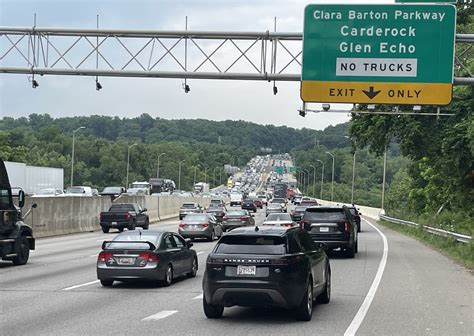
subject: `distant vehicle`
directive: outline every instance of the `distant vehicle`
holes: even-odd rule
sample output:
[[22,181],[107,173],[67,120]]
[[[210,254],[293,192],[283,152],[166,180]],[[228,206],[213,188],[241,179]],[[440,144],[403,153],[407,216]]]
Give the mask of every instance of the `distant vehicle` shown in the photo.
[[121,187],[105,187],[102,192],[98,193],[102,196],[108,196],[110,197],[112,201],[123,194],[125,192],[125,188]]
[[93,196],[93,191],[91,187],[85,186],[71,186],[73,187],[69,187],[66,189],[65,196]]
[[191,248],[193,244],[186,241],[176,233],[158,230],[151,230],[144,232],[131,231],[118,234],[112,241],[104,241],[102,245],[102,250],[98,256],[97,265],[97,277],[103,286],[112,286],[114,281],[128,281],[138,279],[144,279],[154,281],[158,281],[167,286],[171,285],[174,279],[180,276],[195,277],[198,269],[197,253]]
[[319,205],[319,204],[316,199],[308,198],[303,198],[300,203],[300,206],[304,206],[308,207],[311,206],[315,206]]
[[242,202],[241,208],[247,210],[255,212],[257,212],[257,207],[254,201],[254,200],[249,198]]
[[361,232],[361,216],[362,214],[358,208],[357,208],[353,205],[349,206],[348,207],[348,208],[353,216],[356,222],[357,226],[357,231],[360,232]]
[[146,208],[142,208],[138,203],[124,203],[120,204],[113,204],[107,212],[100,212],[100,225],[104,233],[108,233],[111,228],[115,228],[122,232],[126,228],[129,230],[134,230],[138,226],[146,230],[149,228],[149,217]]
[[252,214],[250,214],[248,210],[230,210],[224,215],[222,223],[224,232],[231,230],[238,227],[249,226],[255,226],[255,221]]
[[185,238],[189,238],[193,239],[198,238],[205,238],[209,241],[212,242],[216,236],[218,238],[222,237],[223,231],[222,227],[219,223],[213,214],[204,213],[188,214],[180,223],[178,231],[181,236]]
[[149,195],[151,186],[150,185],[148,182],[132,182],[127,190],[127,194],[130,195]]
[[267,216],[272,213],[283,213],[281,205],[278,203],[269,203],[266,208],[266,216]]
[[307,231],[315,242],[321,242],[326,244],[329,250],[337,249],[341,249],[348,258],[353,258],[358,251],[358,239],[356,222],[347,206],[312,206],[307,208],[305,212],[301,223],[303,228]]
[[281,226],[290,227],[297,226],[297,223],[293,221],[289,213],[272,213],[268,215],[263,223],[263,226]]
[[149,179],[150,189],[150,194],[152,194],[167,193],[165,192],[172,193],[176,188],[175,183],[174,181],[169,179],[155,178],[151,178]]
[[252,200],[257,208],[263,209],[263,203],[261,199],[256,197],[251,197],[247,199]]
[[45,197],[49,196],[51,197],[58,196],[62,196],[64,195],[64,191],[62,189],[56,188],[45,188],[40,190],[34,195],[31,196],[34,197]]
[[298,320],[311,321],[314,300],[320,303],[329,303],[331,287],[331,270],[329,260],[324,251],[324,244],[315,244],[306,232],[300,228],[266,227],[256,228],[238,228],[231,231],[221,238],[208,257],[206,263],[206,268],[203,278],[203,308],[205,315],[209,318],[219,318],[223,315],[224,307],[239,306],[249,307],[258,306],[274,306],[286,308],[294,312]]
[[275,203],[280,204],[281,208],[282,208],[282,212],[287,212],[287,208],[286,199],[284,198],[274,198],[269,202],[271,203]]
[[291,212],[291,216],[294,221],[296,222],[300,222],[302,219],[304,215],[305,209],[306,211],[307,206],[296,206]]
[[19,209],[14,205],[12,191],[4,161],[0,157],[0,259],[8,261],[12,261],[14,265],[22,265],[26,264],[29,258],[29,250],[35,250],[35,239],[33,236],[33,231],[31,227],[23,222],[21,209],[24,205],[25,199],[25,192],[21,189],[18,190],[18,203]]
[[300,205],[301,201],[302,201],[302,197],[300,196],[295,196],[293,200],[293,204],[296,205]]
[[274,186],[273,198],[282,198],[286,199],[287,197],[287,188],[288,188],[287,184],[283,183],[277,183]]
[[208,183],[200,182],[199,182],[194,185],[194,191],[198,193],[209,193],[210,188]]
[[206,213],[210,213],[214,215],[219,222],[222,222],[223,218],[225,215],[227,211],[226,207],[224,206],[216,206],[212,205],[207,208]]
[[204,211],[203,210],[200,204],[193,202],[189,202],[187,203],[183,203],[179,210],[179,219],[181,220],[186,216],[189,214],[196,213],[201,213]]
[[262,202],[262,204],[266,206],[268,202],[268,200],[266,196],[264,195],[258,195],[257,198],[259,198]]
[[231,193],[230,196],[230,206],[238,205],[242,205],[243,199],[243,195],[239,193]]
[[214,206],[220,206],[225,207],[225,203],[223,199],[219,198],[213,198],[210,200],[210,204],[209,207]]

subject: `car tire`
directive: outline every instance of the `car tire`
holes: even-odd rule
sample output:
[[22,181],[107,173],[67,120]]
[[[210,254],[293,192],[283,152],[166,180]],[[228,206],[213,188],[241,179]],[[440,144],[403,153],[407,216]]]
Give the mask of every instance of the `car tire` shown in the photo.
[[192,263],[191,270],[187,275],[188,278],[192,278],[196,277],[198,268],[198,262],[196,258],[194,258]]
[[312,280],[313,279],[309,278],[307,289],[304,296],[303,297],[302,301],[297,309],[296,314],[296,319],[302,321],[310,321],[312,317],[313,303],[313,291]]
[[204,312],[207,318],[213,319],[217,318],[221,318],[223,314],[224,308],[223,306],[218,306],[210,304],[208,304],[205,297],[203,297],[203,306]]
[[257,211],[257,209],[254,209],[253,212],[256,213]]
[[122,227],[118,228],[118,230],[119,232],[123,232],[125,230],[123,229],[125,228]]
[[355,244],[355,253],[358,253],[358,238]]
[[102,279],[101,278],[100,282],[102,286],[107,287],[111,287],[113,284],[114,280],[104,279],[106,280]]
[[215,233],[214,230],[208,238],[207,236],[207,241],[209,242],[213,242]]
[[137,223],[133,222],[129,225],[128,230],[135,230],[136,224]]
[[110,228],[106,227],[102,227],[103,234],[104,233],[109,233]]
[[354,243],[350,246],[348,246],[345,252],[346,257],[349,258],[354,258],[355,256],[355,246],[356,244]]
[[149,228],[149,219],[147,219],[143,227],[144,230],[148,230]]
[[327,266],[326,273],[326,280],[325,287],[323,292],[317,296],[316,301],[319,303],[326,304],[330,302],[331,290],[331,271],[329,266]]
[[165,286],[169,286],[172,284],[173,280],[173,268],[171,264],[170,263],[167,267],[164,277],[163,281],[163,285]]
[[361,224],[359,223],[357,227],[357,232],[361,232]]
[[14,253],[17,255],[11,259],[14,265],[22,265],[26,264],[29,258],[29,244],[28,240],[26,236],[20,236],[15,243],[14,248]]

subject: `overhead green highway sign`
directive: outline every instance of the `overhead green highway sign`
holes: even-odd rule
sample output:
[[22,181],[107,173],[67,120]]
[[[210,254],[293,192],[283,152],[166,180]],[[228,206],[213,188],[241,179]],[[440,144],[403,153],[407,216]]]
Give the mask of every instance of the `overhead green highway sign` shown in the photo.
[[444,4],[347,5],[308,5],[305,9],[304,22],[301,97],[304,102],[370,103],[429,105],[448,105],[452,98],[452,90],[456,13],[456,6]]

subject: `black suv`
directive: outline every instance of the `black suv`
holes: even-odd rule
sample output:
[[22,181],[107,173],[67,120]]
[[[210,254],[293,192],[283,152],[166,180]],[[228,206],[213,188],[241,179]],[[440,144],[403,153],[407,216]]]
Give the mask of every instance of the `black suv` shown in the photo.
[[303,228],[307,231],[315,242],[322,242],[326,244],[329,250],[340,248],[344,251],[347,257],[352,258],[358,251],[358,244],[357,225],[355,220],[347,206],[312,206],[307,208],[303,217],[301,224]]
[[221,238],[207,259],[205,272],[203,280],[203,306],[205,314],[208,318],[220,318],[223,313],[224,307],[239,306],[249,307],[256,306],[277,306],[295,310],[297,319],[307,321],[311,319],[314,300],[321,303],[326,303],[330,302],[331,274],[329,260],[324,250],[325,244],[315,244],[305,230],[298,227],[289,228],[279,227],[256,227],[254,228],[236,228]]

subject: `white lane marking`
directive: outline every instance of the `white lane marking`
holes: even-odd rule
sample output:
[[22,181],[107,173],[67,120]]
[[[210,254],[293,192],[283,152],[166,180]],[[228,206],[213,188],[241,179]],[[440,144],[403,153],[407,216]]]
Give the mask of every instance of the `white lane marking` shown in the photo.
[[201,251],[196,253],[198,254],[197,255],[203,254],[205,252]]
[[193,300],[199,299],[203,299],[203,294],[201,294],[193,298]]
[[163,319],[172,315],[178,312],[177,310],[170,310],[166,311],[166,310],[153,315],[147,317],[141,320],[143,321],[156,320]]
[[88,256],[90,257],[97,257],[99,255],[95,254],[93,255]]
[[82,287],[97,283],[100,281],[98,280],[94,280],[96,281],[92,281],[87,283],[82,284],[69,287],[62,289],[62,290],[66,291]]
[[354,318],[344,334],[344,336],[351,336],[355,335],[358,329],[362,323],[369,309],[377,291],[383,275],[387,260],[388,256],[388,242],[386,236],[376,227],[368,221],[364,219],[364,221],[376,230],[382,238],[383,242],[383,254],[381,260],[379,264],[378,269],[373,282],[363,302]]

